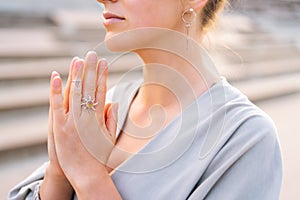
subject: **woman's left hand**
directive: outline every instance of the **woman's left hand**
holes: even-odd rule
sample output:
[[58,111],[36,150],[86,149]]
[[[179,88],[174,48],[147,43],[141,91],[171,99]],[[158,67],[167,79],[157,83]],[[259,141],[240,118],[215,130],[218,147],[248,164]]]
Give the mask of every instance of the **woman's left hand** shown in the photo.
[[[55,147],[58,160],[61,167],[77,194],[81,194],[83,198],[92,194],[91,190],[95,192],[102,192],[102,196],[109,191],[102,191],[107,187],[117,192],[106,170],[106,163],[114,146],[115,140],[115,134],[117,123],[117,105],[113,104],[105,105],[106,87],[106,83],[108,71],[107,62],[103,60],[98,61],[97,55],[93,52],[89,52],[86,57],[85,61],[81,60],[77,60],[71,74],[72,83],[64,98],[63,99],[62,92],[62,79],[58,76],[52,76],[51,84],[50,101],[53,117],[53,130]],[[64,99],[68,99],[69,103],[69,108],[67,113],[65,113],[64,104]],[[100,187],[102,181],[108,181],[111,185],[106,182],[105,187]],[[108,196],[115,194],[110,191]],[[94,186],[96,191],[92,190]]]

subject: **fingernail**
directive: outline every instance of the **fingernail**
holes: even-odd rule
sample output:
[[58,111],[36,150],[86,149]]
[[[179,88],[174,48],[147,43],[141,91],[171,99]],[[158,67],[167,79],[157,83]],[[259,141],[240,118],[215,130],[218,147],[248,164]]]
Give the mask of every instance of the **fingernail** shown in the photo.
[[106,67],[107,65],[107,63],[106,59],[101,59],[100,66],[103,71]]
[[60,85],[60,79],[58,77],[53,80],[54,84],[55,87],[59,87]]
[[90,62],[96,63],[98,61],[97,54],[93,51],[89,51],[87,55],[87,60]]
[[51,74],[51,78],[53,79],[54,77],[58,76],[58,73],[55,71],[54,70]]
[[76,63],[76,71],[78,71],[82,69],[84,65],[84,61],[81,59],[79,59]]

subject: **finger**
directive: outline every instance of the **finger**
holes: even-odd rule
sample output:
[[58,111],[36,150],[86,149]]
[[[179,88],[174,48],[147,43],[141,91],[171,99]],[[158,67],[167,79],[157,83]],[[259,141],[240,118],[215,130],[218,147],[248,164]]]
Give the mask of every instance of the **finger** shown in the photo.
[[51,79],[50,90],[50,104],[52,109],[53,121],[53,127],[54,131],[56,126],[61,124],[65,119],[63,103],[62,90],[62,80],[57,72],[53,72],[53,75]]
[[79,117],[81,113],[81,108],[82,90],[82,77],[84,65],[84,61],[82,59],[78,59],[76,63],[74,69],[73,67],[72,76],[72,80],[73,84],[71,84],[70,97],[71,98],[70,101],[71,106],[70,110],[74,116],[75,114],[77,118],[78,117]]
[[74,57],[71,62],[69,70],[69,73],[67,81],[66,86],[64,93],[64,104],[65,112],[66,114],[69,110],[69,99],[70,91],[72,80],[72,70],[75,66],[76,62],[79,58],[78,57]]
[[[52,145],[51,146],[53,139],[53,117],[51,103],[52,103],[51,98],[52,94],[51,89],[52,91],[52,87],[50,87],[50,98],[49,111],[48,128],[48,152],[51,149]],[[56,72],[52,72],[50,83],[50,85],[52,84],[52,80],[56,77],[60,75]],[[50,151],[49,154],[51,153]]]
[[56,154],[54,141],[53,124],[53,118],[52,109],[50,105],[49,110],[49,114],[48,125],[48,129],[47,142],[48,154],[50,162],[56,162]]
[[[52,159],[50,155],[53,155],[53,144],[52,146],[53,142],[53,119],[52,112],[51,103],[50,101],[49,108],[48,125],[48,136],[47,134],[48,141],[47,139],[48,143],[48,151],[50,162],[51,160]],[[53,76],[56,76],[57,74],[52,73],[51,79],[52,81]],[[51,97],[51,94],[50,95]]]
[[49,110],[48,123],[48,141],[50,139],[49,137],[50,133],[52,136],[53,130],[53,121],[52,114],[52,110],[51,106],[49,106]]
[[58,73],[55,71],[53,71],[51,75],[50,86],[50,95],[49,96],[50,100],[49,98],[50,104],[50,108],[52,104],[52,100],[53,102],[52,98],[55,88],[53,86],[54,83],[53,82],[54,79],[58,77],[60,77]]
[[104,108],[104,114],[105,124],[106,124],[108,117],[108,110],[111,106],[112,103],[107,103]]
[[108,67],[108,64],[106,60],[105,59],[101,59],[98,63],[97,72],[97,79],[96,98],[95,97],[97,103],[98,101],[98,105],[96,107],[96,111],[98,118],[98,119],[100,122],[105,120],[105,114],[104,109],[105,105],[105,101],[107,86]]
[[95,98],[96,76],[96,70],[97,66],[98,58],[95,52],[91,51],[87,53],[87,54],[85,62],[83,80],[83,98],[89,98],[89,97],[93,99]]
[[84,60],[79,58],[74,62],[74,65],[70,74],[70,83],[71,81],[69,92],[69,96],[68,94],[69,100],[68,104],[70,110],[73,104],[72,103],[72,89],[74,89],[73,86],[75,86],[75,89],[80,89],[80,97],[81,99],[82,89],[81,91],[82,85],[82,75],[78,76],[78,69],[81,68],[83,69],[84,64]]
[[115,145],[116,139],[116,135],[118,115],[118,104],[116,103],[112,103],[110,107],[108,109],[107,113],[106,126],[111,136],[113,142]]

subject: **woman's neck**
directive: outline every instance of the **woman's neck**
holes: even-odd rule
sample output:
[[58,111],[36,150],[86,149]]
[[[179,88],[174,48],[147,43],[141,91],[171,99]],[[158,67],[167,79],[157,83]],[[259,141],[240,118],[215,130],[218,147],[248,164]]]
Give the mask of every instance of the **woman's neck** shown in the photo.
[[199,60],[195,62],[189,62],[185,59],[173,53],[155,49],[144,49],[136,52],[141,58],[145,64],[143,69],[144,83],[139,92],[138,97],[141,103],[146,107],[150,107],[154,105],[159,105],[164,107],[179,103],[181,108],[183,108],[187,106],[208,89],[217,79],[217,75],[212,75],[209,78],[204,71],[204,63],[200,63]]

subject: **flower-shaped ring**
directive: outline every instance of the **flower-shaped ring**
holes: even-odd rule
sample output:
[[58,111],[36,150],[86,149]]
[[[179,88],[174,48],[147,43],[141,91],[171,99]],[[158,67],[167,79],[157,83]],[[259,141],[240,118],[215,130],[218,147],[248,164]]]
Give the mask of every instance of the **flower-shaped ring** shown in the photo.
[[82,101],[81,106],[85,107],[83,108],[85,109],[95,110],[94,111],[96,110],[95,107],[98,103],[97,101],[96,103],[94,98],[93,100],[91,96],[88,96],[88,98],[82,98]]

